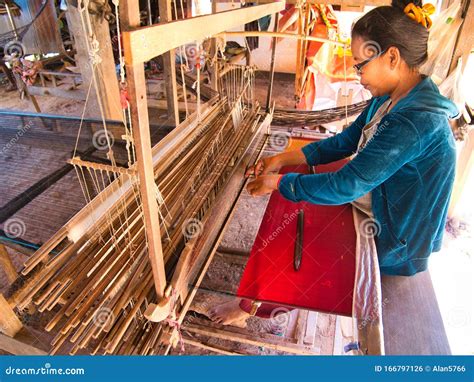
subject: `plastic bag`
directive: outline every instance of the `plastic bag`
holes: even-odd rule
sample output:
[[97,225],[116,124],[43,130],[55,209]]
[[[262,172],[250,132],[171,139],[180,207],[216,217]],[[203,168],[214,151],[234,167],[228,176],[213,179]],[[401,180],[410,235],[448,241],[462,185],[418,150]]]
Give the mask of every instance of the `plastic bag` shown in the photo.
[[463,114],[465,113],[465,98],[463,92],[462,69],[462,58],[459,58],[456,68],[450,74],[439,86],[439,90],[441,94],[450,99],[455,103],[460,113]]
[[428,43],[428,61],[421,67],[420,71],[425,74],[431,77],[435,83],[439,85],[447,76],[459,29],[462,23],[461,13],[462,9],[460,0],[456,0],[453,4],[438,15],[431,28]]

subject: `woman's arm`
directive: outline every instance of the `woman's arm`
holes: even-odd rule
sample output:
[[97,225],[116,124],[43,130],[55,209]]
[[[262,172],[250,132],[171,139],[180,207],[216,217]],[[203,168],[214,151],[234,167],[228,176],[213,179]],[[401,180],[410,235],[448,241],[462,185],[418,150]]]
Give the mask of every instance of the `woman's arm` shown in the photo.
[[361,132],[366,123],[367,116],[370,109],[374,107],[374,102],[380,102],[384,99],[373,99],[355,121],[346,129],[342,132],[332,137],[316,142],[311,143],[298,150],[281,153],[274,156],[264,158],[258,161],[256,165],[249,168],[246,173],[246,177],[253,176],[267,175],[274,172],[278,172],[281,167],[287,166],[304,164],[313,165],[330,163],[347,157],[351,155],[356,151]]
[[301,149],[297,150],[281,153],[273,156],[260,159],[255,165],[248,168],[246,172],[246,177],[254,176],[267,175],[274,172],[278,172],[280,168],[285,166],[292,165],[306,164],[306,158]]
[[370,103],[352,124],[340,133],[326,139],[308,144],[302,148],[302,150],[306,158],[307,163],[312,166],[320,164],[325,164],[337,161],[348,157],[356,152],[359,140],[363,129],[367,122],[369,113],[386,100],[386,97],[372,99]]

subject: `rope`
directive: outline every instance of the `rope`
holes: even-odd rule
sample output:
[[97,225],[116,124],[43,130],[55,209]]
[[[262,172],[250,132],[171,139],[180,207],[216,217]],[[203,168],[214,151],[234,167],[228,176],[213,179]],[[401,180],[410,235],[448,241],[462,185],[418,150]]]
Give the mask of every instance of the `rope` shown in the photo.
[[99,92],[99,88],[96,73],[96,67],[102,60],[99,54],[99,44],[93,32],[92,24],[90,18],[89,11],[88,13],[89,0],[78,0],[78,8],[85,37],[87,50],[88,50],[92,68],[91,69],[97,100],[102,120],[103,127],[108,148],[109,148],[107,155],[114,167],[116,164],[111,147],[110,139],[105,121],[105,116],[103,104]]
[[173,288],[172,291],[171,298],[170,315],[163,321],[166,323],[172,328],[176,329],[179,337],[180,353],[184,353],[185,350],[183,338],[181,330],[181,324],[177,319],[175,313],[177,298],[177,292],[175,288]]

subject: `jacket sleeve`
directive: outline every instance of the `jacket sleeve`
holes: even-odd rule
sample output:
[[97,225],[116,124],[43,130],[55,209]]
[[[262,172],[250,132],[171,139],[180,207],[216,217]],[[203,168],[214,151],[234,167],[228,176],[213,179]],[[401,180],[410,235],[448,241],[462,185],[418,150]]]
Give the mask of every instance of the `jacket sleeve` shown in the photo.
[[336,172],[307,175],[292,173],[284,175],[279,182],[279,190],[284,197],[292,201],[307,201],[315,204],[328,205],[336,205],[348,203],[364,195],[389,178],[405,164],[419,155],[421,144],[419,135],[417,130],[410,120],[396,113],[391,113],[382,119],[374,136],[362,150],[358,153],[356,157]]
[[370,103],[352,124],[342,132],[331,137],[320,141],[311,143],[303,147],[302,150],[306,158],[307,163],[310,165],[324,164],[333,162],[347,157],[351,155],[356,151],[358,143],[362,130],[366,123],[367,114],[376,100],[375,98]]

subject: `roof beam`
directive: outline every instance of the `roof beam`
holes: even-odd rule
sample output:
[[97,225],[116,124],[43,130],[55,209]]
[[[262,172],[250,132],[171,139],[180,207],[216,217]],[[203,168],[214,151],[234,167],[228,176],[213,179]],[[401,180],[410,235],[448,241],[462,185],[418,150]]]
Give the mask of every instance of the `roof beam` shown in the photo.
[[141,27],[134,30],[123,33],[124,50],[124,54],[126,65],[132,65],[145,62],[174,48],[212,36],[224,31],[237,27],[271,14],[282,11],[285,6],[284,0],[272,3],[211,14],[145,27]]

